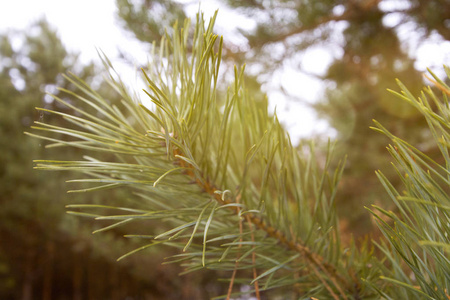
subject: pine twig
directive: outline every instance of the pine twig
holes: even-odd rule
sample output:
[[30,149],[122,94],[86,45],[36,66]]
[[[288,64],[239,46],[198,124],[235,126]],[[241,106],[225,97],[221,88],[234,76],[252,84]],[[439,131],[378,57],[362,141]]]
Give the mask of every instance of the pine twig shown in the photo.
[[[242,219],[240,217],[239,219],[239,224],[240,238],[240,242],[241,242],[238,246],[239,252],[238,250],[235,264],[235,267],[233,271],[228,290],[227,298],[225,299],[229,300],[230,299],[234,283],[234,281],[237,271],[237,267],[238,269],[240,254],[241,256],[240,250],[242,246],[242,241],[243,241],[242,237],[243,231]],[[239,194],[237,198],[236,196],[236,203],[239,203],[239,198],[240,200]],[[239,217],[240,210],[239,206],[238,208],[237,206],[237,211]]]
[[[333,284],[339,292],[341,299],[348,299],[341,284],[345,286],[347,290],[350,290],[350,285],[344,278],[336,273],[336,267],[325,262],[324,258],[317,254],[312,252],[309,248],[305,246],[298,240],[289,240],[281,231],[276,229],[256,215],[252,213],[248,213],[247,216],[251,223],[261,230],[265,231],[269,236],[274,238],[279,241],[279,243],[294,251],[299,253],[310,263],[311,263],[316,274],[322,281],[323,279],[320,275],[319,269],[320,270],[329,277]],[[190,165],[184,160],[177,158],[182,155],[179,149],[174,149],[173,152],[175,159],[175,163],[185,170],[184,173],[190,177],[196,182],[203,191],[207,193],[222,205],[235,203],[227,199],[224,199],[216,192],[220,190],[206,178],[198,178],[194,171],[194,167]],[[239,207],[232,206],[227,207],[239,214]],[[328,284],[325,285],[332,295],[337,296]]]
[[[256,279],[257,277],[257,273],[255,265],[256,265],[256,255],[254,251],[253,250],[252,255],[253,271],[253,278]],[[253,228],[252,224],[248,215],[246,215],[247,222],[251,233],[251,238],[252,242],[255,242],[254,234],[253,232]],[[255,280],[254,285],[255,289],[255,293],[258,300],[260,300],[260,295],[258,282],[259,281]],[[252,247],[254,248],[254,244]]]

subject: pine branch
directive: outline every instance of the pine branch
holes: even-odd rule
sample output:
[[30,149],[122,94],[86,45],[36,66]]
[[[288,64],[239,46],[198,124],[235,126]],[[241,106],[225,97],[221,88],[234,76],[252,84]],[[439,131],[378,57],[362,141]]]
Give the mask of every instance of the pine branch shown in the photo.
[[[353,270],[344,268],[337,229],[337,220],[333,202],[338,180],[342,173],[342,167],[330,177],[327,170],[331,155],[327,156],[324,171],[316,164],[313,148],[311,161],[303,160],[292,146],[288,136],[275,117],[268,116],[266,99],[251,99],[243,81],[244,68],[235,70],[235,80],[226,93],[217,91],[223,41],[212,33],[215,16],[206,29],[200,15],[189,47],[189,30],[174,27],[173,36],[166,35],[161,42],[158,55],[154,53],[152,66],[143,73],[150,89],[146,93],[153,105],[144,105],[130,96],[108,59],[103,55],[104,66],[110,70],[108,83],[123,99],[122,103],[113,105],[73,75],[66,79],[79,88],[80,94],[64,91],[67,95],[85,104],[86,108],[81,108],[60,97],[54,98],[75,111],[77,116],[48,111],[69,121],[75,127],[65,128],[39,122],[34,128],[44,133],[65,135],[66,138],[29,134],[53,142],[50,147],[70,146],[89,151],[114,154],[116,161],[106,161],[86,156],[84,161],[36,161],[36,168],[52,170],[72,170],[88,177],[69,181],[81,184],[92,183],[94,187],[81,187],[70,192],[86,192],[126,186],[134,189],[143,202],[132,208],[111,205],[106,208],[117,210],[117,215],[103,215],[96,213],[70,212],[115,222],[95,232],[100,232],[141,220],[159,220],[170,223],[168,230],[146,236],[132,234],[127,237],[151,239],[150,243],[124,255],[120,259],[155,245],[163,244],[182,249],[183,253],[173,257],[171,262],[182,262],[188,273],[205,267],[248,274],[246,270],[252,270],[253,279],[249,275],[249,282],[255,284],[255,290],[266,289],[307,282],[316,295],[322,293],[346,300],[359,284]],[[86,205],[68,207],[98,210],[107,207]],[[249,226],[243,226],[242,220],[247,220]],[[300,275],[298,270],[310,270]],[[184,28],[190,28],[187,20]]]
[[[333,297],[335,299],[339,299],[332,289],[322,278],[321,271],[328,278],[330,279],[334,286],[339,292],[341,299],[347,299],[346,292],[343,290],[354,290],[352,284],[359,285],[358,281],[350,283],[336,272],[336,267],[326,262],[324,258],[317,254],[312,252],[299,238],[291,240],[282,232],[263,220],[257,215],[253,213],[247,213],[245,216],[248,220],[251,223],[271,237],[277,240],[279,244],[283,245],[287,248],[299,253],[303,257],[310,263],[314,272],[324,285]],[[240,201],[225,199],[219,194],[220,190],[216,188],[214,184],[210,182],[207,178],[197,177],[193,167],[184,160],[179,159],[174,163],[181,166],[184,169],[186,174],[192,178],[199,186],[204,191],[217,201],[220,205],[226,205],[230,209],[240,216],[241,207],[232,205],[233,204],[239,204]],[[180,157],[180,154],[175,149],[174,153],[174,157]],[[239,193],[236,198],[236,199],[240,198]],[[240,229],[243,224],[240,223]]]
[[[127,234],[126,238],[140,238],[146,243],[139,248],[123,255],[120,259],[157,245],[166,245],[182,250],[165,263],[180,263],[185,269],[184,274],[206,268],[230,272],[230,294],[234,284],[255,284],[255,292],[287,286],[301,288],[302,297],[313,297],[339,299],[369,299],[381,296],[402,298],[428,294],[436,299],[447,294],[448,281],[449,207],[448,194],[450,157],[448,153],[450,115],[445,83],[435,77],[435,81],[444,92],[444,101],[439,101],[429,89],[428,94],[437,108],[436,113],[425,96],[417,100],[401,85],[404,92],[397,95],[424,113],[446,165],[440,165],[406,142],[394,136],[377,122],[377,130],[391,138],[395,146],[388,148],[398,165],[398,172],[405,184],[406,194],[402,197],[381,173],[377,174],[399,211],[398,215],[377,207],[380,215],[373,213],[389,244],[373,243],[386,258],[381,260],[374,256],[371,244],[363,245],[359,249],[353,244],[344,249],[340,241],[335,204],[338,183],[343,171],[343,161],[333,173],[330,168],[333,146],[329,143],[327,156],[320,160],[315,157],[314,146],[310,143],[308,156],[294,148],[276,116],[269,116],[267,99],[253,99],[244,82],[244,68],[235,68],[234,80],[226,92],[218,84],[224,81],[219,75],[223,40],[213,33],[214,17],[206,28],[200,14],[194,32],[189,30],[189,20],[181,30],[175,25],[172,35],[165,35],[144,76],[148,83],[147,104],[131,97],[105,55],[102,60],[109,71],[108,84],[123,100],[113,104],[75,76],[67,76],[67,80],[79,89],[79,94],[63,90],[66,96],[54,97],[57,101],[73,110],[73,115],[44,110],[67,121],[69,125],[65,127],[37,122],[33,128],[43,134],[27,133],[52,143],[46,147],[77,147],[87,154],[80,161],[35,160],[36,168],[55,171],[68,170],[83,176],[69,181],[80,186],[68,192],[87,192],[127,186],[134,191],[134,207],[120,205],[69,205],[70,213],[112,222],[95,232],[101,232],[144,220],[158,220],[165,228],[145,234]],[[413,282],[399,261],[413,271],[417,279]],[[73,105],[69,99],[74,99],[83,105]],[[386,219],[394,221],[394,227]]]
[[[447,95],[449,95],[450,89],[444,82],[431,73],[435,80],[428,77],[442,92],[444,101],[439,100],[430,88],[425,89],[420,98],[416,99],[400,81],[401,93],[392,92],[397,96],[415,107],[426,118],[433,138],[442,155],[443,164],[437,162],[423,153],[411,144],[395,136],[380,124],[376,122],[374,129],[388,136],[394,144],[387,147],[395,161],[395,166],[405,188],[403,193],[398,192],[380,171],[376,173],[398,210],[398,214],[385,210],[381,207],[373,206],[379,213],[370,210],[374,216],[380,229],[388,241],[392,249],[390,253],[384,250],[394,268],[385,272],[381,279],[393,285],[397,288],[403,288],[402,292],[404,297],[413,298],[417,297],[431,299],[447,299],[450,280],[449,272],[450,268],[449,251],[450,247],[450,198],[448,194],[448,188],[450,184],[450,157],[448,153],[450,134],[450,112]],[[400,261],[406,264],[406,269],[400,265]],[[450,78],[449,68],[446,71]],[[380,249],[388,247],[379,246]],[[410,274],[414,274],[413,280]]]

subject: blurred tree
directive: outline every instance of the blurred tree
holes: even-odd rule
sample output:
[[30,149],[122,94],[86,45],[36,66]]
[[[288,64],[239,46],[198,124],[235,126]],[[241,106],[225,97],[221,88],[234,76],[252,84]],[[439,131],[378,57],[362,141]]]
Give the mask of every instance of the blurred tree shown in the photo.
[[[35,140],[24,135],[34,121],[42,122],[52,121],[56,125],[63,125],[64,120],[53,120],[54,115],[43,112],[36,113],[35,106],[77,115],[72,108],[62,105],[45,93],[50,93],[68,100],[56,87],[71,91],[75,89],[70,81],[64,79],[62,73],[74,72],[89,84],[95,84],[112,104],[121,100],[119,96],[109,89],[99,77],[100,73],[94,64],[83,65],[76,54],[67,51],[54,29],[44,19],[28,27],[27,31],[3,33],[0,37],[0,156],[0,299],[61,299],[65,298],[80,299],[123,299],[127,297],[151,299],[188,299],[209,297],[209,293],[218,294],[214,286],[205,291],[187,286],[209,286],[215,275],[198,279],[193,277],[179,279],[174,275],[180,271],[176,266],[163,269],[159,267],[163,254],[159,251],[150,256],[127,260],[118,264],[115,259],[138,245],[132,242],[125,244],[119,240],[123,235],[120,230],[104,234],[97,239],[91,239],[92,224],[79,225],[79,219],[65,214],[66,186],[60,183],[61,173],[52,172],[44,175],[32,171],[33,166],[30,157],[46,158],[50,154],[54,158],[69,157],[75,160],[82,159],[79,150],[55,147],[50,151],[44,151],[45,142]],[[90,203],[96,203],[106,198],[116,199],[116,203],[124,203],[128,196],[127,190],[113,191],[102,195],[90,194]],[[70,201],[75,203],[85,198],[79,194],[71,194]],[[135,228],[131,227],[132,232],[140,232]]]
[[[70,84],[64,81],[61,74],[71,69],[79,72],[81,76],[87,80],[92,78],[94,65],[82,66],[77,61],[77,56],[67,52],[56,33],[44,19],[30,26],[28,32],[7,32],[0,37],[0,116],[1,130],[0,147],[2,154],[0,158],[0,201],[2,208],[0,212],[0,234],[2,242],[0,246],[3,285],[0,289],[1,298],[18,298],[29,299],[39,297],[50,300],[56,259],[55,246],[70,251],[74,236],[64,236],[64,226],[68,229],[78,231],[73,219],[63,218],[64,206],[60,195],[65,193],[65,189],[55,182],[56,174],[42,177],[34,173],[28,157],[37,153],[43,154],[43,145],[26,137],[23,133],[33,122],[51,118],[47,113],[36,114],[34,107],[40,105],[53,110],[59,105],[44,94],[48,92],[57,94],[56,85],[70,89]],[[70,260],[58,266],[67,271],[72,269]],[[75,152],[71,151],[66,153],[73,156]]]
[[[389,160],[382,137],[370,130],[371,120],[376,119],[386,125],[393,133],[425,147],[429,138],[424,132],[425,122],[419,118],[417,112],[400,100],[391,98],[385,88],[395,88],[395,79],[399,78],[417,95],[423,83],[421,73],[414,68],[415,58],[407,54],[414,51],[406,41],[411,37],[419,41],[416,47],[425,41],[431,35],[437,35],[442,40],[450,40],[450,7],[446,0],[410,0],[398,1],[386,0],[342,1],[338,0],[270,1],[255,0],[249,1],[224,0],[218,1],[256,24],[254,30],[248,32],[238,28],[239,34],[246,42],[241,45],[225,43],[225,61],[241,64],[245,61],[248,65],[257,67],[248,69],[259,84],[272,82],[274,71],[288,67],[303,72],[304,54],[314,47],[325,47],[335,58],[324,75],[314,75],[326,83],[328,88],[321,99],[313,105],[320,117],[326,119],[332,128],[336,129],[340,143],[337,152],[341,155],[348,154],[349,160],[343,179],[339,202],[341,213],[350,217],[350,231],[358,235],[366,233],[370,228],[370,222],[360,204],[377,203],[385,197],[378,188],[378,182],[373,171],[377,168],[385,169]],[[159,29],[152,34],[143,34],[143,26],[154,25],[154,16],[165,16],[172,21],[183,16],[181,12],[190,3],[171,1],[170,5],[165,1],[118,1],[118,15],[125,19],[124,27],[134,33],[142,42],[153,42],[163,31]],[[311,103],[311,99],[298,99],[298,96],[287,94],[288,98]],[[390,180],[395,182],[394,172],[385,174]],[[139,12],[138,17],[128,13],[130,11]],[[282,82],[280,89],[286,92]],[[406,31],[408,36],[399,36]],[[436,149],[422,149],[429,152]],[[169,13],[173,8],[176,13]]]
[[161,1],[145,0],[141,1],[125,0],[115,0],[118,7],[117,14],[124,27],[130,30],[138,40],[145,42],[159,41],[164,34],[165,30],[169,30],[176,21],[183,21],[186,17],[185,13],[183,9],[183,5],[173,1]]

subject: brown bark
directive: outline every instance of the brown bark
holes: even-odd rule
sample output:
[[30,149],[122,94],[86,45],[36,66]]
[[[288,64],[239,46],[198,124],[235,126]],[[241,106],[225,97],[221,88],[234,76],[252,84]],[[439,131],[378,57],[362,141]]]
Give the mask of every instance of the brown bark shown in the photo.
[[73,292],[73,300],[82,300],[82,286],[83,268],[81,262],[80,253],[75,253],[74,255],[73,282],[72,280]]
[[53,273],[53,269],[55,250],[55,245],[53,241],[47,241],[46,245],[46,249],[47,255],[46,260],[44,263],[44,272],[42,298],[44,300],[51,300],[52,298],[52,293]]
[[26,254],[25,263],[25,267],[24,280],[22,288],[22,300],[31,300],[33,295],[33,272],[34,262],[35,252],[34,248],[30,247],[27,251]]

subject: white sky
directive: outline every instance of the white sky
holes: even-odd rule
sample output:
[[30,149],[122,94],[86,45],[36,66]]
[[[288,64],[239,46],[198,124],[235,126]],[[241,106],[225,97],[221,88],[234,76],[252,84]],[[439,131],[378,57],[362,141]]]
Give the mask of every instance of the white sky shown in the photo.
[[8,1],[2,0],[0,6],[0,29],[13,28],[24,29],[31,23],[45,16],[50,23],[56,26],[65,45],[73,49],[82,51],[84,58],[92,58],[96,56],[95,46],[106,50],[115,48],[118,41],[116,37],[121,37],[121,33],[114,21],[114,14],[115,8],[114,1],[106,0],[97,0],[93,1],[85,0],[70,1],[34,0],[20,0]]
[[[132,55],[137,61],[143,63],[147,61],[147,55],[137,41],[127,38],[127,33],[119,26],[115,16],[115,1],[107,0],[0,0],[0,33],[8,29],[24,29],[31,23],[38,20],[44,16],[52,25],[56,27],[63,42],[67,47],[81,53],[81,57],[84,62],[92,60],[99,62],[96,49],[104,51],[113,62],[118,70],[127,74],[137,82],[138,73],[131,71],[114,58],[117,54],[118,46],[127,53]],[[271,101],[270,110],[277,106],[278,117],[288,126],[293,141],[300,137],[309,135],[313,132],[327,132],[326,122],[318,122],[313,111],[303,105],[289,101],[285,101],[284,97],[280,92],[272,91],[270,85],[266,85],[266,91]],[[302,92],[301,99],[311,102],[315,100],[323,87],[321,82],[298,72],[291,68],[287,68],[275,78],[275,86],[277,80],[284,83],[283,88],[295,95],[300,89]],[[415,55],[419,60],[416,66],[423,71],[428,66],[437,68],[450,63],[450,41],[443,44],[438,42],[429,43],[415,49]],[[322,74],[332,59],[332,54],[321,49],[314,51],[309,51],[305,54],[303,68],[309,73]],[[230,12],[222,7],[219,11],[216,29],[227,39],[230,22]],[[201,7],[203,12],[209,17],[217,8],[219,1],[203,1]],[[198,9],[197,1],[188,1],[191,5],[187,14],[194,16]],[[233,14],[233,24],[246,24],[244,19],[236,20]],[[252,23],[245,26],[251,27]]]

